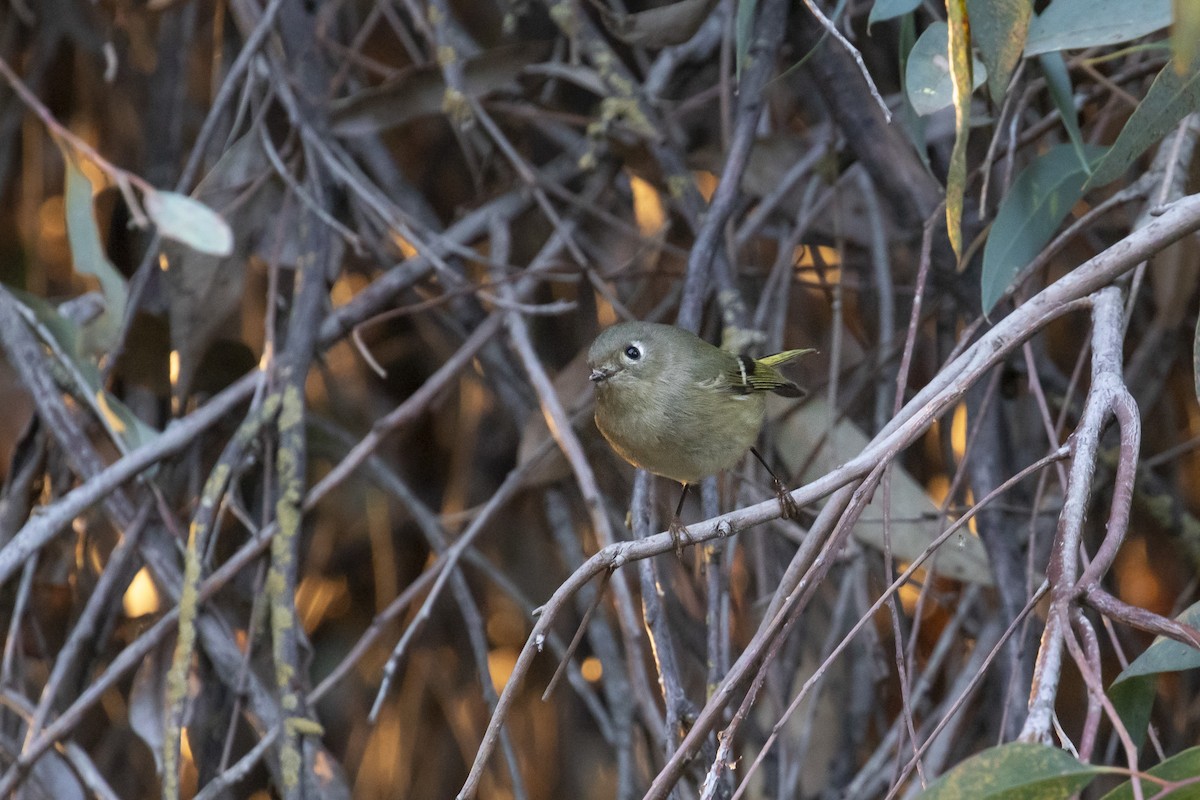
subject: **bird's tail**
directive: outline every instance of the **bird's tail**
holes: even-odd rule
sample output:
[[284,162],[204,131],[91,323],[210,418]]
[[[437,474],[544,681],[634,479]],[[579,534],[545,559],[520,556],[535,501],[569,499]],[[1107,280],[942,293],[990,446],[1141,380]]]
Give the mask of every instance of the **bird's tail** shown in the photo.
[[749,382],[758,390],[769,391],[782,396],[796,398],[805,396],[805,390],[778,371],[778,367],[808,353],[816,352],[813,348],[788,350],[776,354],[765,356],[754,361],[754,370]]

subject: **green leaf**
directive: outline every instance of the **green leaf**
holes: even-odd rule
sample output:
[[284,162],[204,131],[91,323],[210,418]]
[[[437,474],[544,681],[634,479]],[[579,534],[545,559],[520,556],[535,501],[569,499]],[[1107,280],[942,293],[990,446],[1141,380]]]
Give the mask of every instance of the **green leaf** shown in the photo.
[[965,0],[947,0],[950,72],[953,88],[952,96],[955,109],[955,138],[947,174],[946,193],[946,217],[948,233],[951,245],[958,259],[962,259],[962,244],[961,221],[967,171],[966,153],[970,129],[970,113],[973,71],[973,58],[971,50],[970,28]]
[[1052,97],[1063,121],[1064,126],[1080,160],[1082,166],[1087,167],[1083,142],[1077,116],[1070,77],[1063,56],[1057,52],[1042,55],[1038,57]]
[[1200,108],[1200,64],[1193,64],[1193,70],[1182,76],[1177,73],[1172,64],[1167,64],[1158,74],[1146,95],[1130,117],[1107,155],[1097,165],[1086,187],[1101,186],[1119,177],[1133,161],[1169,132],[1187,115]]
[[875,23],[899,17],[916,9],[920,4],[920,0],[876,0],[869,14],[868,21],[868,28]]
[[160,435],[157,430],[141,420],[121,401],[106,390],[94,387],[94,399],[105,420],[106,426],[125,443],[130,452],[153,441]]
[[904,131],[925,168],[927,172],[932,173],[929,161],[927,143],[925,133],[925,120],[914,110],[907,87],[907,64],[916,42],[914,15],[908,14],[903,17],[900,24],[898,47],[899,53],[899,74],[901,82],[902,101],[900,115]]
[[[1169,781],[1181,781],[1200,776],[1200,747],[1193,747],[1175,755],[1146,771],[1150,775]],[[1197,800],[1200,796],[1200,784],[1194,783],[1170,793],[1169,800]],[[1128,781],[1104,796],[1101,800],[1131,800],[1134,796],[1131,785]],[[1144,796],[1149,797],[1158,790],[1158,785],[1150,781],[1141,780]]]
[[77,362],[81,360],[82,348],[84,336],[80,326],[73,320],[63,316],[52,303],[36,295],[14,287],[8,287],[8,291],[19,301],[31,310],[38,323],[50,334],[61,349]]
[[1061,749],[1029,743],[1012,743],[988,749],[960,763],[917,796],[921,800],[1057,800],[1065,800],[1091,782],[1101,769],[1082,763]]
[[188,196],[165,190],[150,190],[144,196],[145,211],[157,226],[160,234],[166,238],[180,242],[200,252],[220,256],[229,256],[233,249],[233,234],[228,224],[221,216],[204,204]]
[[757,0],[738,0],[735,22],[736,77],[740,81],[741,74],[748,56],[750,42],[753,32],[753,26],[757,4]]
[[123,444],[122,452],[127,452],[150,442],[158,436],[159,432],[136,416],[126,405],[103,387],[100,372],[94,363],[81,357],[79,344],[85,335],[77,324],[44,299],[19,289],[9,288],[16,299],[31,311],[41,330],[39,335],[51,337],[61,350],[61,361],[69,362],[69,374],[73,377],[77,394],[89,394],[93,409],[113,436]]
[[[1017,178],[1003,201],[992,224],[984,250],[981,282],[982,304],[985,313],[991,310],[1021,268],[1028,264],[1049,240],[1082,193],[1082,188],[1087,176],[1072,145],[1063,144],[1053,148],[1025,168]],[[1084,156],[1093,161],[1103,152],[1102,148],[1087,146]]]
[[1032,12],[1032,0],[967,0],[972,40],[987,68],[989,93],[994,103],[999,104],[1004,96],[1013,72],[1022,55]]
[[[934,113],[953,104],[953,83],[950,73],[948,25],[944,22],[938,21],[931,24],[920,36],[909,54],[905,72],[905,85],[909,100],[918,114],[924,116]],[[975,59],[973,66],[974,81],[973,88],[977,88],[986,80],[987,72],[983,63]]]
[[1191,0],[1173,0],[1174,23],[1171,33],[1171,44],[1173,65],[1178,74],[1184,74],[1193,68],[1200,53],[1200,4]]
[[1056,0],[1030,23],[1025,50],[1027,56],[1060,50],[1104,46],[1133,40],[1166,27],[1171,23],[1171,0],[1142,0],[1138,3],[1127,0]]
[[1131,678],[1111,686],[1107,693],[1117,713],[1129,734],[1135,746],[1140,749],[1145,739],[1156,694],[1156,680],[1154,676],[1144,675]]
[[[1176,641],[1160,636],[1113,681],[1114,686],[1133,677],[1168,672],[1175,672],[1200,667],[1200,651]],[[1200,603],[1196,603],[1180,614],[1176,619],[1195,628],[1200,628]]]
[[96,277],[105,300],[105,311],[84,328],[83,341],[85,349],[93,353],[104,353],[115,344],[125,312],[127,297],[127,286],[125,278],[107,258],[94,213],[92,184],[82,170],[76,153],[65,144],[60,144],[65,164],[64,202],[68,240],[75,271]]

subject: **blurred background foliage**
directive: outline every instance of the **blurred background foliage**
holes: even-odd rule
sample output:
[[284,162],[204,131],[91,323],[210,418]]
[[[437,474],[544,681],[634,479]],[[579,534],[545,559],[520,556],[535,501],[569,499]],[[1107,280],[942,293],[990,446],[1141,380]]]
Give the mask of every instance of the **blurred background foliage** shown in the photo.
[[[3,283],[0,548],[0,791],[28,797],[283,796],[447,798],[460,789],[541,604],[598,548],[662,529],[678,488],[662,480],[630,518],[634,474],[596,436],[582,354],[599,329],[625,317],[683,322],[713,341],[758,354],[799,346],[820,351],[791,370],[810,398],[773,406],[763,449],[796,487],[850,461],[953,356],[1035,293],[1139,228],[1195,187],[1197,4],[1161,2],[639,1],[189,0],[5,0],[0,14],[0,279]],[[858,798],[906,796],[977,752],[1021,734],[1046,606],[1032,601],[1046,574],[1068,467],[1060,463],[1021,481],[982,510],[881,609],[869,610],[897,575],[972,504],[1066,441],[1080,419],[1089,376],[1091,315],[1079,307],[1037,327],[898,454],[889,477],[770,658],[724,769],[702,790],[719,741],[710,735],[673,796]],[[539,700],[596,588],[573,598],[520,688],[477,792],[484,798],[640,798],[759,627],[820,503],[799,521],[775,521],[616,572],[556,693]],[[1188,237],[1124,278],[1126,379],[1144,423],[1131,520],[1103,586],[1128,605],[1173,618],[1195,601],[1200,540],[1200,421],[1192,375],[1199,251]],[[1191,747],[1200,733],[1195,676],[1172,659],[1126,703],[1141,713],[1143,767]],[[1065,669],[1057,699],[1057,737],[1093,764],[1128,765],[1127,751],[1078,672]],[[684,516],[695,522],[772,496],[756,463],[707,483]],[[26,550],[46,510],[103,481],[105,465],[157,446],[150,469],[108,486]],[[1101,630],[1095,653],[1106,686],[1154,637],[1088,611]],[[1110,433],[1095,474],[1084,550],[1098,547],[1122,457]],[[574,436],[547,422],[557,402],[574,420]],[[301,784],[288,782],[288,741],[301,759]],[[289,385],[303,390],[303,415],[289,417]],[[1106,776],[1084,791],[1097,798],[1120,781]],[[174,631],[179,607],[196,647]],[[799,714],[783,713],[807,683]]]

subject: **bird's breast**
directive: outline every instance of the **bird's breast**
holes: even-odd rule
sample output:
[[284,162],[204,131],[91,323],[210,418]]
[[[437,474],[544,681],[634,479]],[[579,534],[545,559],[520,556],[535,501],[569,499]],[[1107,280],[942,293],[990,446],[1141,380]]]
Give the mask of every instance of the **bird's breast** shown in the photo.
[[761,394],[739,395],[691,383],[667,382],[648,392],[632,386],[611,385],[598,387],[595,420],[600,431],[618,454],[636,466],[683,483],[693,483],[734,465],[755,441],[762,423],[766,404]]

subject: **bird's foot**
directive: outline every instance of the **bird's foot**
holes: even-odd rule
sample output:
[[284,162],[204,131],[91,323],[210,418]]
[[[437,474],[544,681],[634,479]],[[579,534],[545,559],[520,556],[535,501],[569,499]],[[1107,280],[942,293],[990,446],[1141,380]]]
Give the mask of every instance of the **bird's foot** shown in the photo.
[[800,514],[800,509],[787,489],[781,481],[774,479],[774,487],[777,498],[781,508],[781,516],[785,519],[798,519]]
[[670,522],[668,527],[668,531],[675,546],[677,556],[682,557],[683,550],[685,545],[692,545],[692,541],[690,533],[678,516],[674,516]]

